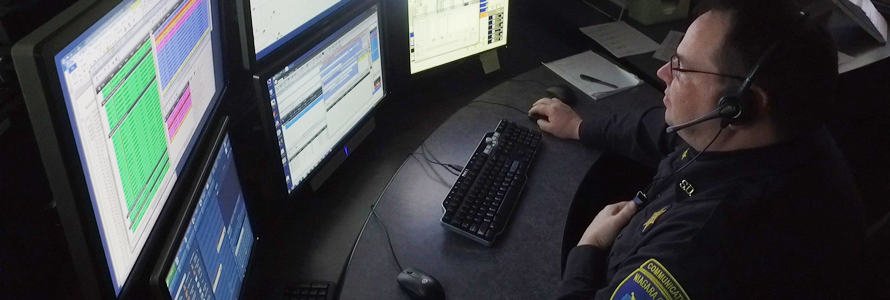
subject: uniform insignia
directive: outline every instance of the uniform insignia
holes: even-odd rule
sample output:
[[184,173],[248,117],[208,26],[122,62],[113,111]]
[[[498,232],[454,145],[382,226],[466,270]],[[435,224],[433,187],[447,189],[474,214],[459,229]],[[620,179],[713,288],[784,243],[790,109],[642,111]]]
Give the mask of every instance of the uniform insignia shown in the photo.
[[695,189],[694,188],[688,181],[684,180],[682,180],[679,184],[679,186],[687,195],[691,197]]
[[681,157],[681,160],[685,160],[685,157],[686,159],[688,153],[688,149],[686,149],[683,153]]
[[688,300],[689,298],[685,291],[677,281],[663,265],[653,258],[648,260],[625,278],[613,293],[611,300],[653,300],[657,299],[670,300]]
[[649,229],[656,221],[659,217],[665,213],[670,206],[671,205],[669,205],[657,211],[650,216],[650,217],[643,225],[642,233],[646,233]]

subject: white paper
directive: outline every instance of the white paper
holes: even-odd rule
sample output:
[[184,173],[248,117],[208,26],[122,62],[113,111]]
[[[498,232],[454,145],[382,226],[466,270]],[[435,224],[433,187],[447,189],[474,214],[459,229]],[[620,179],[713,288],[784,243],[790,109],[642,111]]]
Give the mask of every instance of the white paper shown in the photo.
[[665,38],[661,45],[661,49],[657,50],[653,56],[653,58],[668,62],[675,53],[678,46],[684,36],[685,33],[671,30]]
[[840,66],[845,64],[854,60],[854,58],[841,52],[838,52],[838,65]]
[[659,49],[660,45],[637,30],[623,22],[622,21],[609,23],[579,28],[581,31],[593,39],[616,57],[622,57],[650,52]]
[[485,74],[488,74],[495,71],[499,70],[500,68],[499,60],[497,55],[497,51],[498,50],[495,49],[482,53],[479,57],[482,63]]
[[[626,71],[597,54],[591,51],[587,51],[549,63],[544,63],[544,65],[573,85],[596,100],[607,96],[630,88],[639,84],[641,80],[631,73]],[[601,84],[587,81],[580,78],[581,73],[582,74],[619,86],[617,89]]]

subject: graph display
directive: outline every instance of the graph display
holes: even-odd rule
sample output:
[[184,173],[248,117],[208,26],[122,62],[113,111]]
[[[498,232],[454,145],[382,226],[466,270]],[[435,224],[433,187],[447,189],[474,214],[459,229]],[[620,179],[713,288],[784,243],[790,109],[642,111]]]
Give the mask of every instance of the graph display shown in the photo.
[[384,96],[383,84],[380,39],[377,10],[373,7],[292,63],[267,80],[270,103],[288,190],[292,191],[333,151],[335,147]]
[[253,29],[254,47],[257,61],[283,44],[333,12],[350,0],[250,0],[251,20]]
[[230,142],[227,136],[222,144],[198,203],[195,208],[172,265],[167,272],[166,282],[172,299],[178,300],[205,299],[237,299],[246,271],[254,239],[235,166]]
[[411,74],[415,73],[501,46],[506,45],[508,0],[408,0],[408,7],[410,62]]
[[219,16],[212,0],[127,0],[118,5],[54,57],[94,210],[115,291],[119,293],[144,245],[190,153],[197,135],[202,130],[222,86],[220,34],[212,29]]

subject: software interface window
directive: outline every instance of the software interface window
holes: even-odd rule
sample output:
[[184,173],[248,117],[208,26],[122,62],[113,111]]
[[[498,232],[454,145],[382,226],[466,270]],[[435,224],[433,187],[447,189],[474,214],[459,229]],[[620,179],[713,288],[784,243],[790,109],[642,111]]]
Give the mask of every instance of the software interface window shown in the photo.
[[55,57],[56,63],[90,193],[116,291],[120,290],[144,244],[181,170],[185,154],[219,85],[214,76],[219,70],[215,69],[211,37],[212,30],[211,0],[162,0],[158,1],[124,1]]
[[508,0],[408,0],[408,9],[410,60],[411,74],[447,63],[464,57],[506,45],[507,15]]
[[337,5],[344,1],[338,0],[251,0],[250,5],[254,42],[254,51],[258,60],[291,38],[304,30],[326,14],[334,10]]
[[290,192],[330,153],[339,149],[333,149],[345,136],[374,106],[384,95],[382,78],[380,42],[376,9],[373,9],[343,28],[302,57],[284,68],[267,81],[269,95],[285,178]]
[[237,299],[246,271],[254,239],[234,161],[230,142],[227,136],[220,148],[199,200],[190,217],[186,231],[165,280],[172,299],[180,300],[195,299]]

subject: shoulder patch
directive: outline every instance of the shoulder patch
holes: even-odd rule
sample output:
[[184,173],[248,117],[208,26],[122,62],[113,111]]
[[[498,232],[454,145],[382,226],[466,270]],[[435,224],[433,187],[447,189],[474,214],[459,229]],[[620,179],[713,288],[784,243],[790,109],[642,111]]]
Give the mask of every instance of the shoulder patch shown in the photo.
[[689,298],[685,291],[665,267],[654,258],[648,260],[637,269],[627,276],[615,290],[611,298],[613,300],[688,300]]

